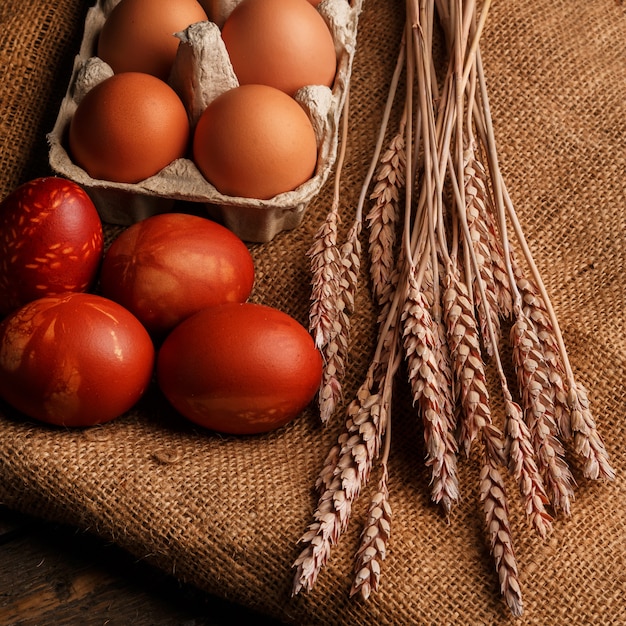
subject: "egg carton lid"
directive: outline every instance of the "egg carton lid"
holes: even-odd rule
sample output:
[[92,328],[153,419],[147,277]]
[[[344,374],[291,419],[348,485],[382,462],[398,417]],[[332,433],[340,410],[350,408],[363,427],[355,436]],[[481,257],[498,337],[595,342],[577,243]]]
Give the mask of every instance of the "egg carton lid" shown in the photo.
[[[356,45],[358,20],[363,0],[323,0],[317,7],[330,29],[337,54],[337,71],[332,88],[314,85],[303,87],[294,96],[308,114],[315,130],[318,143],[318,161],[313,177],[295,189],[266,200],[221,195],[205,178],[190,158],[179,158],[151,177],[133,184],[94,179],[73,162],[66,148],[67,132],[73,114],[80,100],[91,87],[112,74],[112,69],[95,55],[97,37],[112,7],[110,0],[98,0],[87,12],[80,49],[74,60],[71,78],[52,130],[47,136],[49,147],[49,162],[54,172],[78,183],[88,192],[105,223],[128,225],[154,214],[172,210],[177,200],[203,204],[209,217],[221,222],[246,242],[268,242],[279,232],[297,227],[302,221],[306,208],[325,183],[335,163],[339,140],[339,124],[347,95]],[[217,24],[203,21],[176,35],[180,38],[179,50],[169,82],[181,97],[187,109],[192,128],[204,106],[221,92],[237,85]]]

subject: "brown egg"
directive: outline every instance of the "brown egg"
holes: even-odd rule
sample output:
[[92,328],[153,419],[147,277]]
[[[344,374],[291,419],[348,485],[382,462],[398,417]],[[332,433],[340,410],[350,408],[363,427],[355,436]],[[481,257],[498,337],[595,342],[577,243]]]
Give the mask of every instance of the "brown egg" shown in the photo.
[[278,89],[264,85],[244,85],[224,92],[209,104],[197,124],[193,141],[193,158],[201,172],[224,195],[268,199],[282,192],[293,190],[313,175],[317,159],[317,150],[315,134],[308,116],[295,100]]
[[114,75],[93,87],[80,102],[70,123],[69,134],[69,149],[73,160],[93,178],[117,182],[134,183],[154,175],[174,160],[183,156],[187,150],[190,130],[186,111],[182,102],[172,88],[156,77],[146,74],[130,72]]
[[108,17],[103,26],[98,39],[97,56],[110,65],[115,73],[131,71],[143,72],[155,75],[163,80],[167,80],[178,48],[179,39],[173,35],[194,23],[208,20],[207,15],[198,0],[120,0]]
[[222,29],[222,36],[235,72],[240,84],[264,84],[276,87],[291,95],[299,88],[306,85],[320,85],[331,86],[334,80],[337,64],[335,48],[331,33],[319,11],[306,0],[242,0],[228,17]]

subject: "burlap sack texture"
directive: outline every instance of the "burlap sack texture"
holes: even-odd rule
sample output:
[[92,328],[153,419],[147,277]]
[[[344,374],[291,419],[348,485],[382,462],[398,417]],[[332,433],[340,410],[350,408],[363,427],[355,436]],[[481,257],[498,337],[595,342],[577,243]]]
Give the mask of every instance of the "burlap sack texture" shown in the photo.
[[[501,599],[482,531],[476,458],[461,461],[462,502],[448,524],[430,503],[421,434],[404,385],[399,385],[394,414],[390,485],[394,524],[380,592],[365,603],[349,598],[350,572],[367,498],[358,500],[350,526],[312,593],[290,598],[292,563],[299,551],[296,542],[309,522],[315,502],[312,486],[327,452],[342,427],[339,421],[324,430],[311,409],[284,429],[266,436],[239,439],[198,432],[178,420],[154,392],[134,412],[104,427],[85,431],[57,430],[26,422],[9,411],[0,420],[0,501],[16,509],[92,531],[200,587],[294,624],[624,624],[626,612],[626,455],[623,450],[626,361],[625,243],[626,239],[626,9],[618,0],[512,0],[493,3],[482,45],[504,175],[556,308],[574,368],[589,390],[596,419],[619,477],[613,484],[596,484],[583,479],[577,460],[570,457],[578,484],[571,518],[557,520],[553,533],[544,543],[531,532],[511,485],[512,518],[525,604],[524,618],[513,620]],[[19,183],[47,172],[45,133],[51,129],[68,78],[88,3],[69,0],[56,2],[4,0],[0,5],[0,191],[3,196]],[[351,124],[342,188],[343,205],[354,207],[371,153],[402,26],[400,3],[382,0],[364,3],[353,79]],[[257,269],[255,300],[279,307],[306,324],[309,275],[305,252],[332,199],[329,183],[298,230],[277,236],[270,244],[252,247]],[[364,273],[358,298],[346,395],[351,399],[371,355],[375,322]]]

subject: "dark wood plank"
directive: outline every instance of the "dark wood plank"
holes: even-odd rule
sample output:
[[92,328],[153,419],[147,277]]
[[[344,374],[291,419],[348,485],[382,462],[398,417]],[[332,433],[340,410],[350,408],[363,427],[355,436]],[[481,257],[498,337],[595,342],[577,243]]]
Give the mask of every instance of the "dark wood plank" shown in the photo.
[[0,508],[0,625],[40,626],[44,624],[92,624],[154,626],[179,625],[200,626],[242,623],[263,626],[276,626],[277,622],[183,584],[143,562],[139,562],[120,549],[97,538],[60,525],[32,519]]

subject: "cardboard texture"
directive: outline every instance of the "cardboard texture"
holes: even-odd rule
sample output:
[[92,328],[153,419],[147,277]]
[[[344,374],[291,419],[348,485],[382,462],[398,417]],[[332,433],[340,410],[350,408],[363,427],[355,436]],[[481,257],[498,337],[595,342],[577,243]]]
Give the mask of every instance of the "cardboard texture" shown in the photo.
[[[225,196],[206,180],[190,158],[178,159],[155,175],[137,184],[119,183],[94,179],[74,163],[67,149],[66,136],[70,120],[79,100],[89,88],[112,73],[110,67],[98,60],[95,54],[98,35],[112,6],[110,2],[98,0],[87,12],[83,36],[66,95],[61,103],[55,126],[49,134],[51,167],[55,172],[80,184],[88,191],[101,215],[108,222],[128,225],[152,214],[173,209],[175,200],[197,203],[205,207],[209,215],[218,219],[244,240],[256,242],[270,241],[278,232],[299,226],[308,204],[326,182],[336,158],[338,139],[338,125],[347,92],[355,49],[358,18],[362,2],[357,0],[352,7],[342,0],[324,0],[319,9],[329,26],[336,46],[338,66],[335,82],[331,88],[316,86],[305,87],[294,96],[309,114],[318,138],[318,162],[313,178],[296,189],[266,200]],[[203,109],[222,92],[238,85],[216,24],[208,22],[193,25],[179,34],[179,54],[168,82],[179,93],[187,108],[192,128]]]

